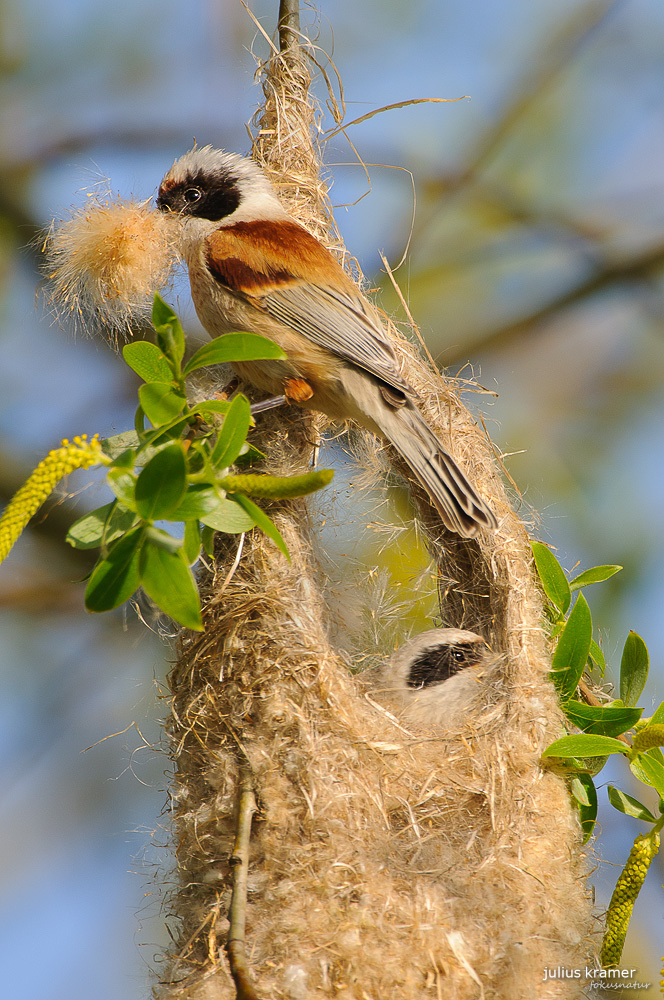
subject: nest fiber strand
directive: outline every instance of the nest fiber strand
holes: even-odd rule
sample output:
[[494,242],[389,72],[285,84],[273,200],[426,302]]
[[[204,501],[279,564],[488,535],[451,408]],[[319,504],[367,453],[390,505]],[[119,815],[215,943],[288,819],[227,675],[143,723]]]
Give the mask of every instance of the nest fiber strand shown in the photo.
[[[439,569],[443,623],[479,631],[504,658],[483,706],[466,720],[461,731],[427,739],[413,737],[375,705],[328,642],[325,605],[306,502],[274,502],[268,508],[290,548],[290,564],[259,531],[247,535],[237,569],[228,579],[238,540],[220,535],[215,566],[204,583],[206,632],[182,637],[180,657],[171,674],[173,710],[169,726],[176,771],[173,795],[179,886],[170,903],[179,925],[167,981],[157,990],[160,999],[223,1000],[236,996],[225,952],[233,843],[240,773],[250,766],[259,809],[251,837],[246,948],[257,995],[265,1000],[422,1000],[577,998],[579,981],[544,981],[544,968],[582,966],[591,946],[590,904],[584,887],[578,828],[563,781],[537,767],[541,750],[559,734],[560,717],[548,675],[549,661],[526,531],[507,501],[490,446],[449,384],[421,361],[410,344],[402,340],[403,374],[419,392],[424,412],[481,493],[490,499],[501,524],[498,531],[469,542],[443,532],[420,490],[412,488]],[[297,50],[271,60],[264,71],[265,109],[259,124],[256,155],[275,179],[290,211],[329,245],[335,243],[319,178],[320,165],[310,138],[314,114],[308,98],[309,79]],[[270,471],[284,475],[307,469],[317,417],[280,413],[261,418],[259,446],[269,454]]]

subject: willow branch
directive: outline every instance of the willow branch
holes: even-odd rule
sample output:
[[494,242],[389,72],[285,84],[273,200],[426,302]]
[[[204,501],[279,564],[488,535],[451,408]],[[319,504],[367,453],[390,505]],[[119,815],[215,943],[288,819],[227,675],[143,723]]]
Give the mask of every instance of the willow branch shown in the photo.
[[284,52],[298,44],[300,32],[299,0],[280,0],[278,28],[279,42],[280,51]]
[[233,887],[229,915],[230,928],[226,948],[231,972],[236,988],[236,1000],[260,1000],[250,979],[245,945],[248,869],[250,836],[253,817],[257,810],[250,769],[245,765],[241,771],[236,837],[230,863],[233,870]]
[[[609,18],[623,4],[624,0],[591,0],[562,25],[554,39],[548,38],[545,47],[541,47],[537,58],[533,60],[534,69],[523,75],[521,82],[516,85],[499,118],[477,139],[465,165],[455,175],[440,178],[438,186],[444,191],[445,203],[450,203],[465,190],[472,187],[506,142],[554,85]],[[429,213],[420,220],[416,235],[419,240],[437,217],[437,213]]]

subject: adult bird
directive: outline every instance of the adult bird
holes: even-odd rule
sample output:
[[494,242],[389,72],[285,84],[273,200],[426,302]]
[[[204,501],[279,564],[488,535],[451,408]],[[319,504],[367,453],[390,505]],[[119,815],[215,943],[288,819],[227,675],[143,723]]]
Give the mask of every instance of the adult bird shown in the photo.
[[376,311],[328,250],[286,213],[261,167],[247,158],[207,146],[195,147],[176,161],[162,180],[157,197],[158,209],[175,214],[181,223],[180,246],[188,267],[193,300],[199,319],[212,337],[235,331],[249,331],[273,339],[284,351],[287,359],[236,363],[232,366],[243,379],[273,395],[283,394],[296,404],[324,412],[333,419],[352,419],[392,444],[426,490],[446,527],[464,537],[473,537],[480,528],[495,529],[497,520],[421,415],[416,404],[416,393],[400,375],[395,348]]

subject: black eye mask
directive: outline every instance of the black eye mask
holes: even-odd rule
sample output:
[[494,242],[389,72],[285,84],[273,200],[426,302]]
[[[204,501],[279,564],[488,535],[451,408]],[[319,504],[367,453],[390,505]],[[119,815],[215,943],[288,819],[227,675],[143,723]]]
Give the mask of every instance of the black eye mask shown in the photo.
[[[188,176],[183,183],[166,190],[161,189],[157,201],[157,207],[161,210],[171,210],[175,212],[207,219],[211,221],[218,221],[230,215],[240,206],[240,195],[236,181],[220,174],[216,183],[212,182],[209,176],[202,174],[193,176]],[[191,196],[194,191],[200,195],[196,198]]]
[[426,650],[411,664],[407,682],[408,687],[420,689],[445,681],[467,667],[475,665],[481,660],[485,648],[483,644],[479,643],[435,646]]

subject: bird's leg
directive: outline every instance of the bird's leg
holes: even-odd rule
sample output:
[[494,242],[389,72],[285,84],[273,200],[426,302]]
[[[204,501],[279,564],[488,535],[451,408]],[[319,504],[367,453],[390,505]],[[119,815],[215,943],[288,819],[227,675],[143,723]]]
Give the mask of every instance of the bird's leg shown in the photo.
[[[286,405],[289,401],[288,397],[284,394],[257,402],[251,405],[251,416],[261,413]],[[235,393],[240,383],[239,377],[234,377],[221,392],[215,394],[214,398],[222,400],[227,400]]]
[[251,416],[274,409],[287,404],[289,401],[286,395],[279,395],[256,403],[251,405]]

